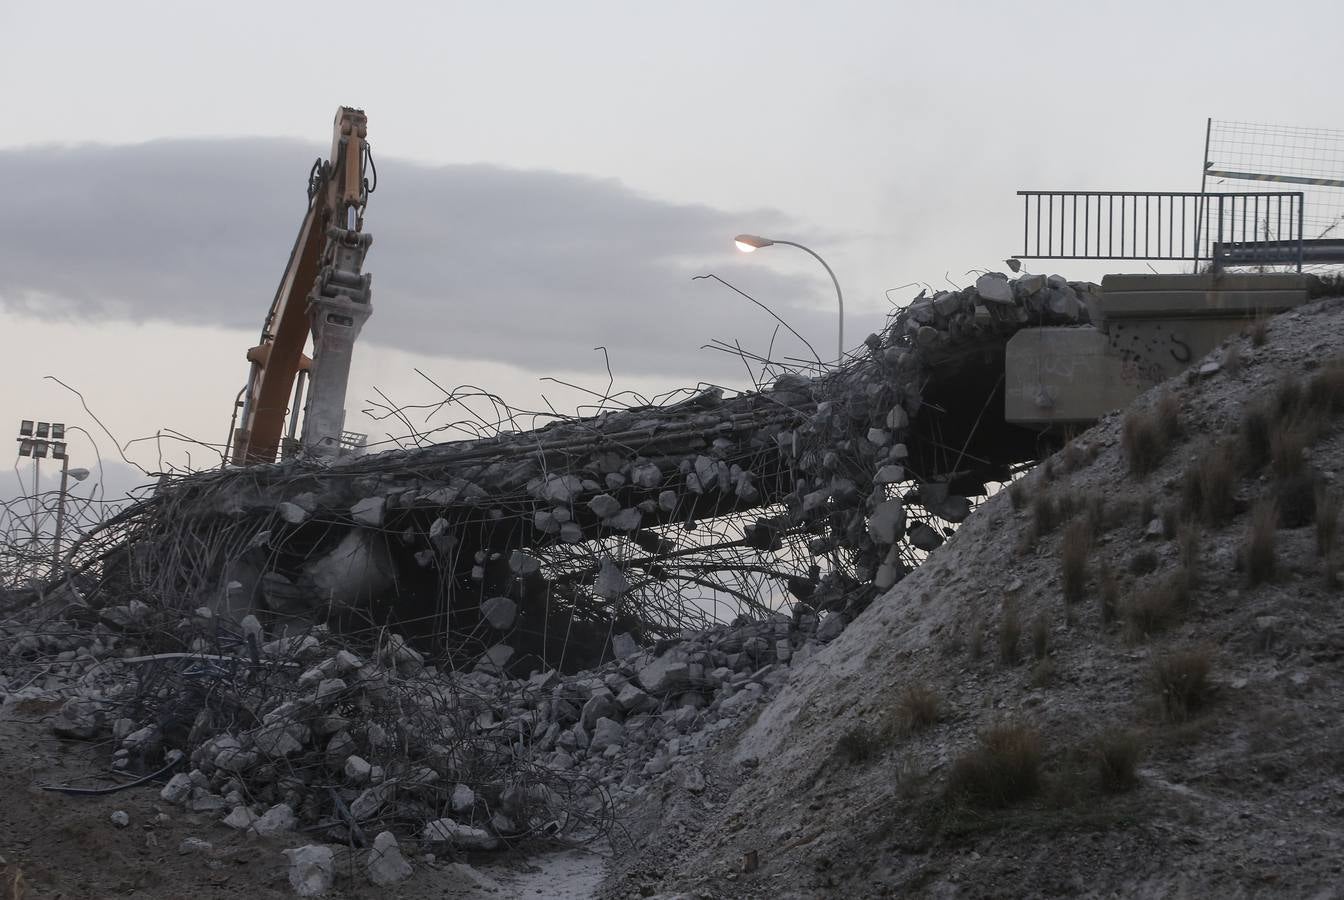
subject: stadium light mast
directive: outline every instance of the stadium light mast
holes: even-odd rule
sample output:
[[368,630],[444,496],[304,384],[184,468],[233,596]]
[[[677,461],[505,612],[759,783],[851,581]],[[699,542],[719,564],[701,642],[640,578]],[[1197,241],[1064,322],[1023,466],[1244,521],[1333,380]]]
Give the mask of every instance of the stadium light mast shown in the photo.
[[40,541],[39,514],[41,509],[37,499],[40,493],[40,462],[50,454],[52,459],[61,459],[62,469],[52,554],[53,577],[57,574],[64,522],[64,510],[69,480],[83,481],[90,475],[89,470],[81,468],[70,469],[64,423],[32,420],[21,420],[18,437],[18,457],[33,459],[32,542],[36,546]]

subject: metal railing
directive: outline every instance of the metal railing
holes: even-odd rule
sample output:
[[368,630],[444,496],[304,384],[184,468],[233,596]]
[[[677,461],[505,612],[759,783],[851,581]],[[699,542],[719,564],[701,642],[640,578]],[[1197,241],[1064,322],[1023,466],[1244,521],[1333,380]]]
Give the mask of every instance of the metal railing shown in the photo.
[[1102,259],[1210,261],[1215,269],[1225,265],[1295,265],[1300,272],[1303,260],[1303,192],[1245,193],[1046,191],[1018,191],[1024,203],[1022,259]]

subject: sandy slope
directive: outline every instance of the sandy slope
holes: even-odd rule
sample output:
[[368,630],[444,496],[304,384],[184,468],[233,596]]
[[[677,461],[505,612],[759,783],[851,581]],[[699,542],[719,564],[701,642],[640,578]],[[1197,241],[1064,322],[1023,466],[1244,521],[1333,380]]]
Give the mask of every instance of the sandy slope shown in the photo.
[[[1311,526],[1276,531],[1279,571],[1273,582],[1250,588],[1236,565],[1249,513],[1217,528],[1200,527],[1193,606],[1170,627],[1145,639],[1127,639],[1119,625],[1100,621],[1098,566],[1106,560],[1120,577],[1122,606],[1177,567],[1177,541],[1147,534],[1141,506],[1150,497],[1157,514],[1180,503],[1182,475],[1208,443],[1236,430],[1244,408],[1270,395],[1282,377],[1309,377],[1323,360],[1344,353],[1344,301],[1334,298],[1272,320],[1265,347],[1239,337],[1211,357],[1220,360],[1234,344],[1243,366],[1192,383],[1180,378],[1165,387],[1179,399],[1184,433],[1156,472],[1140,480],[1129,474],[1120,448],[1121,416],[1112,415],[1077,440],[1097,456],[1068,476],[1060,460],[1027,476],[1024,507],[1015,510],[1006,491],[989,500],[927,563],[877,602],[802,670],[720,761],[719,789],[732,795],[717,809],[701,809],[691,838],[663,843],[656,831],[639,836],[644,848],[610,883],[609,897],[679,891],[698,897],[772,898],[845,896],[1338,897],[1344,894],[1344,599],[1326,585]],[[951,807],[943,801],[948,770],[985,727],[1006,720],[1038,728],[1044,743],[1044,780],[1040,795],[998,811]],[[1104,503],[1107,522],[1089,556],[1086,596],[1068,625],[1061,593],[1058,529],[1025,552],[1018,546],[1031,521],[1030,498],[1043,491]],[[1212,648],[1213,704],[1186,723],[1169,722],[1147,678],[1157,656],[1198,645]],[[880,729],[912,682],[930,685],[942,700],[942,721],[914,737],[883,737],[873,759],[854,762],[841,748],[842,736],[862,725]],[[1101,729],[1132,729],[1145,745],[1136,789],[1112,795],[1098,789],[1086,751]],[[1344,418],[1335,416],[1307,460],[1321,483],[1344,488]],[[996,647],[1006,603],[1015,608],[1023,627],[1021,665],[1004,665]],[[1039,615],[1046,624],[1053,675],[1033,675],[1031,625]],[[1240,509],[1275,489],[1263,470],[1235,483]],[[688,814],[672,796],[661,819],[684,822]],[[976,629],[984,628],[984,654],[972,653]],[[755,851],[760,867],[742,872],[747,852]],[[1152,407],[1161,388],[1138,402]]]

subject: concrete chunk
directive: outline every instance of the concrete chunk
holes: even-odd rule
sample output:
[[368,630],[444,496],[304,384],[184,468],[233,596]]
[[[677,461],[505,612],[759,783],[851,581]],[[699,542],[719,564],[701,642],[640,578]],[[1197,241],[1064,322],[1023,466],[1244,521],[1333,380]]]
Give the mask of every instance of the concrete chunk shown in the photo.
[[160,791],[160,798],[166,802],[173,803],[181,803],[189,796],[194,785],[188,774],[179,772],[178,774],[173,775]]
[[498,839],[482,829],[460,824],[451,818],[441,818],[427,824],[421,834],[422,840],[428,843],[448,843],[461,848],[468,849],[493,850],[498,846]]
[[608,494],[601,494],[588,501],[588,506],[594,515],[604,519],[614,515],[621,510],[621,504],[616,498]]
[[597,720],[593,730],[593,735],[590,742],[590,752],[599,753],[610,747],[623,745],[625,741],[625,729],[621,724],[612,719],[604,717]]
[[288,879],[290,884],[299,897],[313,897],[322,895],[332,888],[334,881],[334,857],[331,848],[320,845],[307,845],[297,848],[287,849],[282,851],[289,861]]
[[628,632],[624,632],[613,636],[611,640],[613,656],[617,659],[623,659],[636,654],[639,650],[639,645],[632,635]]
[[509,629],[514,623],[517,613],[517,604],[508,597],[496,596],[488,599],[481,604],[481,614],[492,628],[503,631]]
[[276,510],[277,514],[287,523],[293,525],[297,525],[301,524],[307,520],[309,516],[309,512],[297,504],[286,501],[277,505]]
[[623,571],[608,557],[602,559],[599,572],[594,584],[594,593],[606,599],[614,600],[624,595],[630,588],[630,584]]
[[381,527],[384,522],[386,503],[386,498],[379,496],[374,496],[362,499],[352,506],[350,510],[351,517],[356,524],[374,528]]
[[470,812],[473,808],[476,800],[474,791],[468,785],[459,783],[455,786],[451,796],[451,806],[455,814],[464,814]]
[[609,690],[603,689],[594,693],[590,699],[584,704],[580,716],[580,722],[585,729],[592,730],[599,718],[616,716],[621,708]]
[[627,684],[619,693],[616,698],[616,703],[628,714],[635,714],[657,708],[658,702],[634,684]]
[[614,515],[608,517],[603,520],[603,526],[618,531],[632,531],[639,527],[642,521],[642,514],[639,509],[633,507],[623,509]]
[[292,807],[286,803],[280,803],[271,807],[251,824],[250,831],[262,836],[271,836],[292,831],[297,827],[297,818]]
[[868,528],[871,537],[878,545],[888,545],[896,543],[904,535],[906,516],[904,505],[898,500],[888,500],[877,505],[869,519]]
[[224,825],[237,830],[243,830],[247,829],[255,822],[258,817],[248,807],[239,805],[235,807],[222,821]]
[[412,867],[405,859],[393,833],[389,831],[383,831],[375,837],[367,862],[367,872],[370,882],[376,885],[389,885],[403,880],[412,874]]
[[976,292],[983,300],[992,303],[1011,305],[1014,301],[1012,288],[1004,274],[1000,273],[986,273],[978,278],[975,286]]
[[685,649],[675,647],[670,649],[661,656],[653,659],[640,669],[637,678],[643,689],[653,694],[664,694],[685,686],[689,683],[690,672]]

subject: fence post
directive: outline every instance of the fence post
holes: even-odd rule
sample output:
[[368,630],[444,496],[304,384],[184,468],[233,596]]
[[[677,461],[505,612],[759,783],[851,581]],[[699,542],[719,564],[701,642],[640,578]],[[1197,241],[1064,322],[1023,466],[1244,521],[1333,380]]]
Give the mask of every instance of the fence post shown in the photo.
[[1224,237],[1223,231],[1224,213],[1224,195],[1218,195],[1217,212],[1218,219],[1217,226],[1217,239],[1211,250],[1211,266],[1214,271],[1221,271],[1221,266],[1219,258],[1219,254],[1222,250],[1222,246]]
[[1297,205],[1297,272],[1301,273],[1303,264],[1304,250],[1304,193],[1298,192],[1294,199]]

